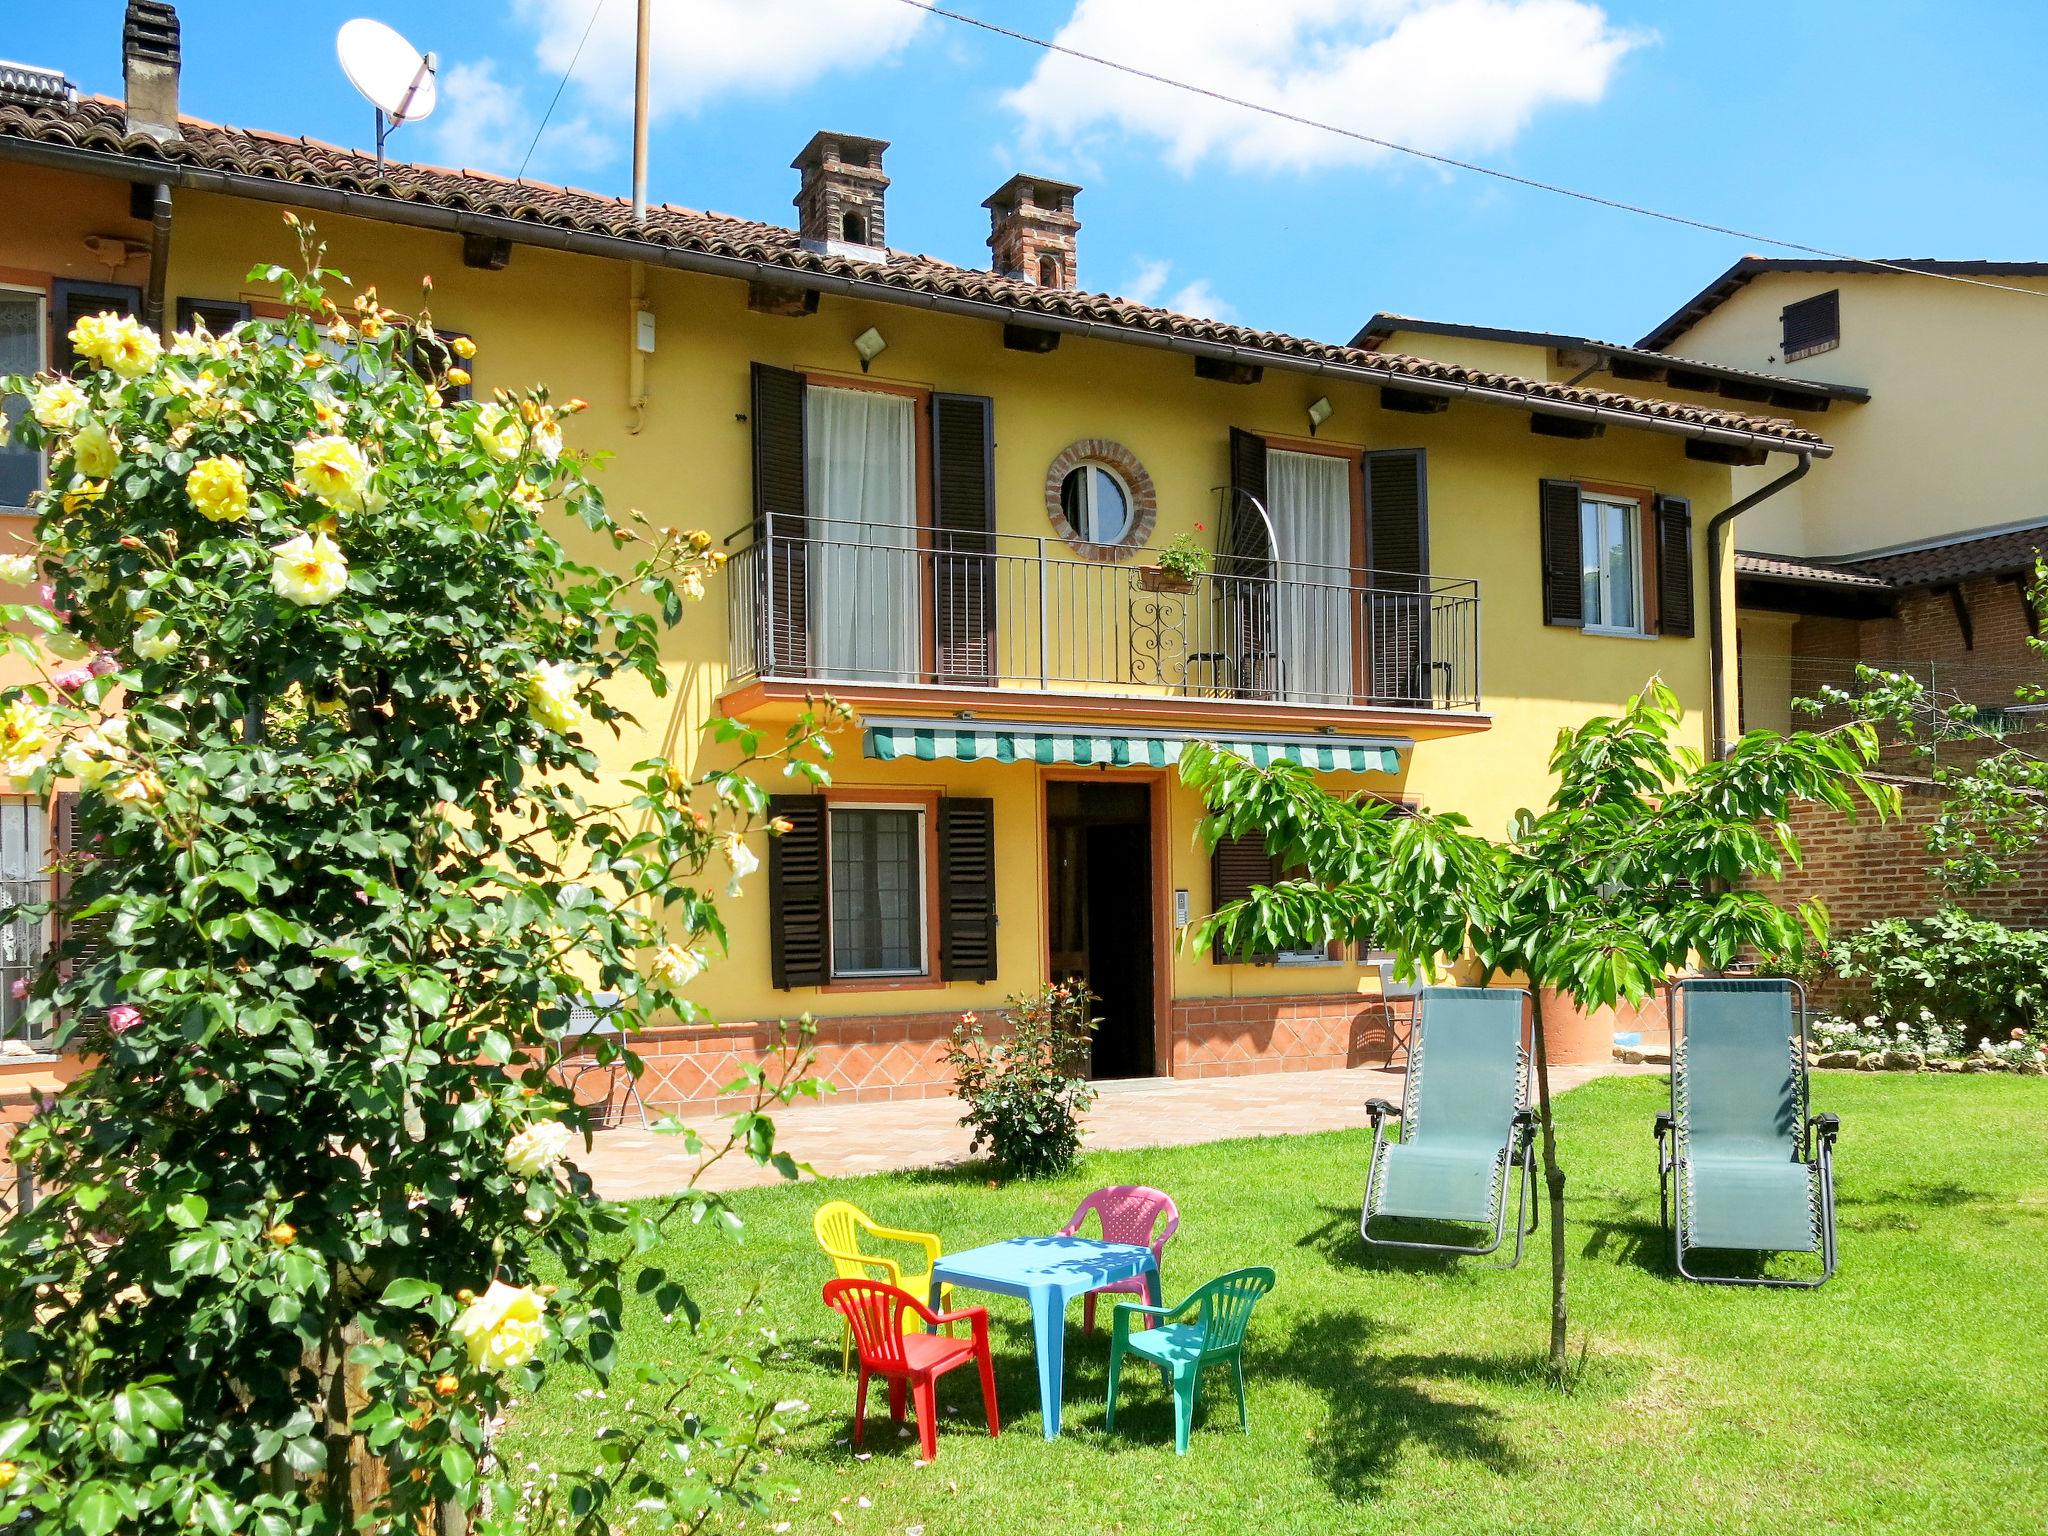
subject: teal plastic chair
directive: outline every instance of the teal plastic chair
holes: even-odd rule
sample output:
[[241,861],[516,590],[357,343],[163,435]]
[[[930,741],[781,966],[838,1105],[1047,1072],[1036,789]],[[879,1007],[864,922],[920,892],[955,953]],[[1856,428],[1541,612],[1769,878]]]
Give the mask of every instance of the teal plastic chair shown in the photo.
[[[1514,1255],[1504,1268],[1519,1264],[1526,1234],[1535,1224],[1534,1119],[1529,1100],[1530,1058],[1524,1043],[1531,996],[1515,988],[1424,987],[1418,997],[1401,1108],[1379,1098],[1367,1103],[1373,1136],[1359,1230],[1366,1244],[1482,1257],[1497,1252],[1506,1237],[1508,1181],[1513,1174],[1517,1187]],[[1491,1240],[1478,1245],[1389,1238],[1383,1228],[1387,1218],[1491,1227]],[[1389,1140],[1385,1127],[1392,1118],[1401,1121],[1401,1140]]]
[[[1836,1269],[1835,1202],[1832,1162],[1839,1117],[1809,1114],[1804,991],[1793,981],[1777,979],[1698,979],[1673,983],[1670,1012],[1673,1040],[1672,1107],[1654,1122],[1659,1149],[1660,1219],[1674,1238],[1675,1261],[1682,1277],[1707,1283],[1814,1288],[1826,1282]],[[1715,1276],[1687,1267],[1687,1255],[1700,1250],[1818,1253],[1823,1268],[1817,1277]]]
[[[1159,1367],[1174,1401],[1176,1453],[1185,1455],[1199,1398],[1202,1371],[1227,1361],[1232,1368],[1241,1428],[1248,1432],[1243,1360],[1244,1338],[1254,1306],[1277,1282],[1270,1268],[1254,1267],[1233,1271],[1208,1281],[1175,1306],[1166,1307],[1121,1301],[1114,1310],[1105,1428],[1113,1431],[1122,1363],[1126,1352],[1133,1352]],[[1133,1334],[1132,1321],[1139,1317],[1152,1317],[1157,1325]],[[1192,1310],[1199,1313],[1193,1322],[1173,1322]]]

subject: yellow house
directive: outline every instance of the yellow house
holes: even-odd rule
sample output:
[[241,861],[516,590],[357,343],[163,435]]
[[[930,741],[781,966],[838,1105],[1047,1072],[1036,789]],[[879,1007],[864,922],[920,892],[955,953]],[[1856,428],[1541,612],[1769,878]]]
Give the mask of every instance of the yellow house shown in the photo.
[[[1055,975],[1082,974],[1104,1001],[1093,1070],[1102,1077],[1267,1071],[1358,1063],[1390,1050],[1369,956],[1336,950],[1234,958],[1179,947],[1175,930],[1271,869],[1261,849],[1198,847],[1199,804],[1172,767],[1192,739],[1306,762],[1338,790],[1462,812],[1489,830],[1546,794],[1546,755],[1559,728],[1608,710],[1660,673],[1684,702],[1691,746],[1709,746],[1715,672],[1707,631],[1733,590],[1709,586],[1708,523],[1733,500],[1736,465],[1802,465],[1832,450],[1782,404],[1665,398],[1643,389],[1318,342],[1148,308],[1080,288],[1076,186],[1020,175],[986,200],[991,268],[955,268],[889,244],[882,142],[822,132],[795,159],[795,228],[571,191],[373,159],[351,150],[177,117],[175,17],[140,0],[130,7],[127,102],[72,98],[48,79],[0,92],[0,325],[14,366],[60,363],[71,317],[111,303],[166,326],[263,312],[243,275],[281,247],[280,206],[315,219],[335,265],[397,304],[430,272],[435,325],[474,338],[476,388],[539,382],[588,400],[581,445],[616,451],[602,478],[612,499],[722,540],[730,566],[670,656],[671,697],[633,700],[640,729],[599,749],[620,767],[659,749],[702,769],[723,761],[702,727],[718,715],[773,728],[827,694],[856,709],[826,792],[777,779],[776,809],[794,824],[726,913],[733,949],[692,990],[725,1025],[664,1031],[647,1044],[650,1102],[708,1103],[779,1018],[815,1017],[823,1070],[842,1090],[884,1098],[945,1091],[942,1041],[957,1019]],[[1176,542],[1209,558],[1187,579],[1160,564]]]

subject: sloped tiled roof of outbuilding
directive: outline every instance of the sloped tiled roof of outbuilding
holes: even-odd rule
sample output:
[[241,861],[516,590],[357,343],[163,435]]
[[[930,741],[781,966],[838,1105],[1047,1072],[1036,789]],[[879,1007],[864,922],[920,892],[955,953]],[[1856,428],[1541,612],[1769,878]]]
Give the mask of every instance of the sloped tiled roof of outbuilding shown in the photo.
[[1868,590],[1890,590],[1891,583],[1848,566],[1829,564],[1798,557],[1739,550],[1734,558],[1737,577],[1818,586],[1834,586]]
[[[1262,354],[1275,360],[1330,364],[1398,386],[1405,380],[1471,388],[1513,398],[1533,410],[1551,402],[1657,426],[1722,430],[1827,453],[1824,439],[1788,420],[1510,376],[1397,354],[1373,352],[1158,309],[1109,295],[1053,289],[894,250],[882,261],[865,261],[811,250],[787,227],[666,205],[649,207],[644,224],[635,224],[628,201],[568,187],[392,161],[380,167],[372,156],[318,141],[182,118],[181,137],[162,141],[128,130],[121,104],[93,96],[66,106],[0,105],[0,157],[33,158],[36,150],[70,151],[79,163],[115,156],[139,174],[291,202],[291,185],[352,194],[347,213],[378,218],[379,206],[422,205],[544,231],[568,231],[781,269],[799,283],[806,275],[841,279],[877,299],[924,294],[987,304],[1027,322],[1032,315],[1091,323],[1109,332],[1150,333]],[[260,193],[251,183],[276,184]]]

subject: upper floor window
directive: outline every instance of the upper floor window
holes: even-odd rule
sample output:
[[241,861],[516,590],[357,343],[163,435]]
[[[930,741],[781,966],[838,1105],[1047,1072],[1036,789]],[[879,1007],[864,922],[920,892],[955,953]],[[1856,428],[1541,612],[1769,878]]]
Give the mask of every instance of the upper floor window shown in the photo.
[[1837,347],[1841,338],[1838,290],[1831,290],[1787,305],[1781,312],[1782,334],[1781,361],[1789,362]]
[[[31,290],[0,288],[0,374],[34,374],[44,367],[44,302],[42,294]],[[0,445],[0,511],[23,511],[43,480],[42,454],[15,441],[10,430]],[[0,402],[0,409],[9,427],[25,413],[28,403],[24,397],[11,396]]]
[[1642,504],[1629,498],[1588,493],[1582,497],[1580,513],[1581,537],[1582,619],[1584,628],[1634,634],[1643,632]]

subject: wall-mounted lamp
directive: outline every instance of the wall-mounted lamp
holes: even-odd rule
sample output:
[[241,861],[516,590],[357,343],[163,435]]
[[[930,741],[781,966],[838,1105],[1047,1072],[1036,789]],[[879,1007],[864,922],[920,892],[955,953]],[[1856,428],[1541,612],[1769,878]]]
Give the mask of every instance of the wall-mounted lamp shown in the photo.
[[1309,405],[1307,412],[1309,421],[1310,435],[1315,436],[1318,428],[1333,414],[1333,407],[1327,397],[1320,397]]
[[867,373],[873,360],[885,350],[887,342],[877,329],[870,327],[855,338],[853,344],[860,361],[863,373]]

